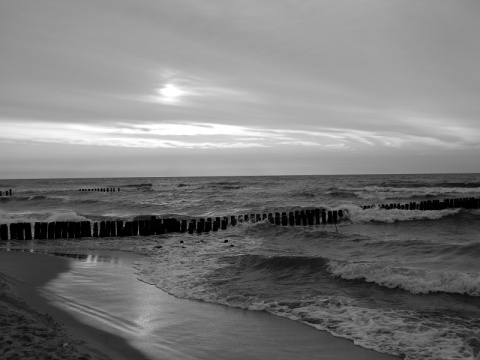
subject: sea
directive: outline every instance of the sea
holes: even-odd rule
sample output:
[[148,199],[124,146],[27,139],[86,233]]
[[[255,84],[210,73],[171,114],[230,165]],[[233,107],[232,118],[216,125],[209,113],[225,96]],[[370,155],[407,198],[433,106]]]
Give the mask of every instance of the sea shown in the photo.
[[[300,226],[278,226],[265,221],[241,222],[222,231],[198,234],[176,233],[148,236],[52,240],[4,241],[0,243],[3,249],[29,249],[33,251],[57,251],[61,249],[97,249],[129,251],[143,255],[132,270],[136,272],[138,280],[149,283],[174,296],[254,311],[262,311],[293,320],[352,341],[358,346],[411,359],[480,359],[480,209],[406,210],[380,208],[381,204],[418,202],[426,200],[480,197],[480,174],[397,174],[391,175],[217,177],[190,177],[0,180],[0,223],[29,222],[128,220],[150,217],[188,219],[250,214],[259,214],[312,209],[343,210],[343,217],[335,224]],[[116,192],[78,191],[97,188],[116,188]],[[12,196],[5,196],[5,190],[12,189]]]

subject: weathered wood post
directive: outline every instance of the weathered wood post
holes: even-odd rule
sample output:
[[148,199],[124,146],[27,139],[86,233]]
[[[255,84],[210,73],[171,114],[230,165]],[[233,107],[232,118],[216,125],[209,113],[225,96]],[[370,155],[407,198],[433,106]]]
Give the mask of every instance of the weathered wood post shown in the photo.
[[209,233],[212,229],[212,220],[211,218],[207,218],[207,221],[205,223],[205,232]]
[[321,214],[322,224],[326,224],[327,222],[327,213],[325,209],[322,209]]
[[106,222],[101,220],[100,225],[99,237],[104,238],[102,237],[106,237]]
[[27,222],[29,223],[24,223],[25,239],[26,240],[32,240],[32,234],[31,223]]
[[48,234],[48,223],[44,222],[43,221],[40,225],[40,239],[46,239]]
[[232,226],[236,226],[237,222],[237,220],[235,216],[231,216],[231,224]]
[[275,215],[275,225],[281,225],[280,213],[276,212]]
[[50,239],[55,239],[55,222],[49,222],[48,224],[48,228],[47,232],[48,232],[47,238]]
[[274,224],[275,222],[275,220],[272,213],[268,213],[268,220],[270,224]]
[[294,214],[293,212],[289,212],[289,216],[288,221],[290,226],[294,226],[295,224],[295,219]]
[[34,239],[40,239],[40,222],[35,222],[34,225]]
[[338,219],[338,215],[337,210],[335,210],[332,212],[333,220],[332,218],[333,222],[334,223],[336,224]]
[[96,222],[94,222],[93,229],[93,236],[94,238],[98,238],[99,235],[98,230],[98,223]]
[[17,223],[16,226],[16,232],[17,240],[24,240],[24,232],[23,223]]
[[6,224],[2,224],[1,226],[0,224],[0,239],[5,241],[9,240],[8,227]]
[[315,223],[316,225],[320,225],[320,210],[321,209],[318,208],[314,209],[315,219]]
[[10,223],[10,239],[12,240],[16,240],[17,238],[17,224],[15,223]]
[[332,223],[333,221],[333,214],[331,210],[327,211],[327,221],[328,223]]
[[188,225],[188,232],[189,234],[193,234],[195,230],[195,222],[194,224],[193,220],[191,220]]
[[55,234],[54,232],[55,239],[60,239],[62,236],[61,232],[62,230],[62,226],[61,222],[56,222],[55,225]]
[[9,236],[8,231],[8,226],[6,224],[2,224],[1,226],[0,224],[0,240],[2,240],[7,241]]
[[182,233],[186,233],[187,229],[187,221],[186,219],[182,219],[181,222],[181,228],[180,232]]
[[111,237],[115,237],[117,236],[116,227],[116,221],[111,221],[110,224],[110,235]]

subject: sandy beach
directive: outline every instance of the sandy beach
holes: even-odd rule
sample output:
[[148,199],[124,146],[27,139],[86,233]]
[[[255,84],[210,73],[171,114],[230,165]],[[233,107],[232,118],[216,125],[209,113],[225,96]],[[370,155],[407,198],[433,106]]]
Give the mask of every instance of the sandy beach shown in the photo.
[[136,280],[132,267],[137,255],[118,252],[91,252],[54,256],[45,254],[1,251],[0,255],[2,286],[2,348],[6,359],[42,358],[83,359],[227,359],[263,359],[267,358],[286,359],[392,359],[397,358],[355,346],[351,342],[293,321],[262,312],[245,311],[224,306],[174,298],[155,287]]

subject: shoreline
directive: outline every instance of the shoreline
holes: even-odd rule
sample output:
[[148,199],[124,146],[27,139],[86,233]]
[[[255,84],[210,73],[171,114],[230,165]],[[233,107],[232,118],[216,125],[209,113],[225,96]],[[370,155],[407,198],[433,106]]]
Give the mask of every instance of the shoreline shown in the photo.
[[[169,295],[152,285],[138,281],[134,275],[134,289],[140,289],[145,298],[153,301],[153,306],[136,302],[141,317],[147,315],[141,329],[137,326],[134,332],[154,326],[155,330],[138,339],[128,338],[117,335],[129,327],[121,325],[125,329],[114,329],[118,334],[78,321],[72,314],[57,306],[49,304],[46,298],[39,294],[49,281],[63,274],[71,272],[76,260],[43,254],[0,251],[0,272],[5,273],[5,264],[10,263],[9,276],[24,277],[29,281],[19,285],[19,296],[29,299],[28,303],[36,309],[49,314],[58,322],[64,323],[72,337],[85,341],[88,345],[115,359],[134,359],[183,358],[200,359],[205,358],[227,358],[232,359],[277,357],[285,359],[295,357],[300,359],[315,358],[317,354],[323,359],[345,359],[349,358],[386,360],[401,358],[381,353],[354,345],[352,341],[343,339],[294,321],[267,313],[236,309],[220,305],[175,298]],[[98,306],[97,314],[101,314],[101,306],[113,307],[124,304],[115,296],[110,296],[111,301],[100,295],[93,299]],[[74,251],[75,254],[98,253],[109,254],[126,259],[124,266],[127,270],[133,262],[133,254],[103,251],[85,251]],[[150,347],[155,354],[141,353],[135,347],[144,349],[139,341]],[[116,317],[122,321],[133,321],[134,317],[124,314],[122,310]],[[34,271],[40,267],[46,271]],[[97,274],[101,279],[105,274]],[[133,274],[133,268],[128,270]],[[73,293],[71,289],[66,294]]]
[[[36,355],[40,347],[33,338],[30,344],[24,333],[27,327],[32,327],[33,331],[44,328],[43,332],[48,334],[50,344],[43,346],[49,356],[52,352],[58,353],[62,359],[75,359],[79,358],[104,360],[129,359],[149,360],[136,349],[132,347],[122,338],[82,323],[66,312],[50,304],[40,296],[38,289],[64,272],[70,269],[69,260],[61,257],[38,253],[0,251],[0,284],[4,279],[5,285],[1,290],[0,304],[6,311],[3,315],[11,318],[13,314],[19,313],[21,323],[12,326],[19,329],[20,340],[10,345],[11,351],[17,353],[23,348],[32,346]],[[1,335],[6,339],[7,335],[7,328],[2,326]],[[30,320],[28,324],[26,319]]]

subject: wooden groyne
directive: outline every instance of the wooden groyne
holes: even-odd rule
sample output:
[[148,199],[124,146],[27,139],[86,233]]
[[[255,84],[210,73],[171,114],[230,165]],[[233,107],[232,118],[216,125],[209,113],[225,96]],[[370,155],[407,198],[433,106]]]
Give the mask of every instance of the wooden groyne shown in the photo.
[[5,190],[4,192],[0,191],[0,196],[12,196],[12,189],[8,189],[10,190]]
[[[324,208],[307,209],[288,212],[262,213],[252,213],[235,216],[229,216],[188,219],[166,218],[158,218],[153,216],[148,219],[128,221],[118,220],[112,220],[96,222],[85,221],[79,222],[37,222],[33,223],[25,222],[0,225],[0,240],[12,240],[94,238],[162,235],[168,233],[181,233],[198,234],[225,230],[230,226],[235,226],[240,222],[248,222],[253,223],[262,221],[279,226],[305,226],[335,224],[344,216],[344,210],[328,210]],[[476,209],[480,208],[480,199],[472,198],[458,198],[460,199],[431,200],[401,204],[394,203],[363,206],[364,211],[371,208],[384,209],[417,210],[424,211],[454,208]]]
[[236,216],[213,217],[192,219],[158,218],[154,216],[148,219],[128,221],[118,220],[112,220],[96,222],[85,221],[77,222],[37,222],[33,224],[28,222],[6,224],[0,225],[0,240],[13,240],[91,238],[144,236],[161,235],[168,233],[181,233],[198,234],[225,230],[230,226],[235,226],[240,222],[248,222],[253,223],[261,221],[267,221],[271,224],[282,226],[305,226],[337,223],[339,218],[343,217],[343,210],[310,209],[292,212],[280,212],[264,214],[247,214]]
[[81,188],[77,190],[83,192],[116,192],[116,191],[120,192],[120,188]]
[[410,210],[418,210],[422,211],[433,210],[441,210],[454,208],[475,209],[480,209],[480,199],[471,197],[469,198],[461,198],[438,200],[431,200],[416,202],[411,202],[404,204],[396,203],[362,206],[363,209],[378,208],[389,210],[391,209]]

